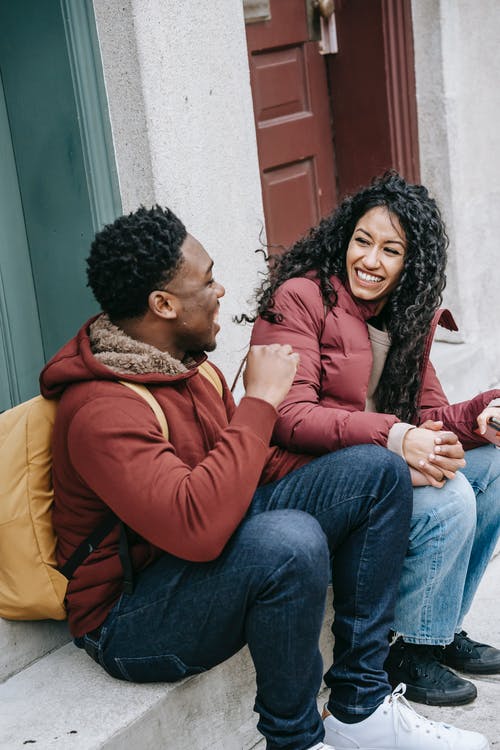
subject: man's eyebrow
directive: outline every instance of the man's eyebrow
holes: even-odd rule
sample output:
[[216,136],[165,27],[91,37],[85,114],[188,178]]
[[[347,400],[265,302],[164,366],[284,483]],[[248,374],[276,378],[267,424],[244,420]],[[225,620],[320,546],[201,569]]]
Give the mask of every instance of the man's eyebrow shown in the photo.
[[[389,239],[384,242],[387,244],[400,244],[404,249],[405,245],[402,240],[398,239]],[[359,231],[363,233],[371,239],[372,239],[372,236],[368,231],[361,227],[358,227],[356,231]]]
[[214,261],[212,259],[205,273],[205,275],[209,275],[213,272],[212,271],[214,265]]

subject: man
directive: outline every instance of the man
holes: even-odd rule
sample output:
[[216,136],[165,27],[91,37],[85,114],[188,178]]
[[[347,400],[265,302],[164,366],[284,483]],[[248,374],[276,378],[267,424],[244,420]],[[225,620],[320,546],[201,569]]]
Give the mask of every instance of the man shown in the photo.
[[[271,750],[298,750],[364,747],[405,750],[481,750],[489,745],[483,736],[428,722],[410,709],[399,689],[392,694],[383,668],[398,582],[408,537],[412,487],[403,460],[376,446],[359,446],[314,460],[269,446],[278,406],[290,387],[298,361],[290,346],[253,347],[247,361],[244,398],[236,408],[224,382],[222,399],[198,367],[215,347],[219,302],[225,291],[213,278],[213,261],[170,210],[157,207],[123,216],[97,234],[88,261],[88,281],[104,313],[87,323],[44,369],[40,380],[45,397],[61,397],[54,430],[53,459],[55,496],[54,525],[59,538],[58,557],[63,564],[78,545],[112,510],[129,529],[129,552],[135,576],[134,592],[121,594],[120,530],[115,528],[77,570],[69,584],[67,598],[70,626],[76,641],[113,677],[134,681],[173,681],[216,665],[248,643],[256,669],[258,726]],[[332,689],[324,723],[315,708],[322,668],[318,645],[331,560],[335,600],[335,659],[324,680]],[[119,380],[147,384],[167,417],[170,439],[166,440],[150,407]]]

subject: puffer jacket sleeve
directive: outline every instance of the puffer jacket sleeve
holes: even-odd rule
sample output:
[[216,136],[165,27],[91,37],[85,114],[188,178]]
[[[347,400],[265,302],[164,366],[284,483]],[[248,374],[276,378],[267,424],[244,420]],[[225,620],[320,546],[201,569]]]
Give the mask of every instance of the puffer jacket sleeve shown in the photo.
[[421,416],[421,422],[427,419],[443,421],[444,429],[454,432],[462,443],[465,451],[489,443],[486,439],[475,432],[477,428],[477,417],[492,401],[500,396],[500,389],[492,389],[484,392],[469,400],[453,404],[446,403],[441,405],[422,407]]
[[373,443],[386,447],[389,429],[399,420],[394,416],[322,405],[321,397],[322,385],[321,341],[325,317],[325,311],[319,288],[313,280],[305,278],[290,279],[280,287],[275,296],[275,308],[283,317],[281,322],[271,323],[259,318],[254,325],[251,344],[289,344],[300,356],[298,371],[288,395],[279,407],[279,417],[274,430],[274,439],[281,445],[291,450],[312,453],[318,455],[356,444]]

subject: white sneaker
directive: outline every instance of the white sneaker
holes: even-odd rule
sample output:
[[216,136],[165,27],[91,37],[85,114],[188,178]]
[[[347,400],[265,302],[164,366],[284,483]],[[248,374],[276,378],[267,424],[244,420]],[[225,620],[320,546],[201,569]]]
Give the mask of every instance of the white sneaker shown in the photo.
[[488,740],[481,734],[456,728],[449,725],[430,721],[415,712],[404,697],[406,686],[401,683],[367,719],[355,724],[346,724],[333,717],[325,707],[323,714],[325,730],[325,741],[335,746],[336,750],[489,750]]
[[308,750],[335,750],[335,748],[333,748],[333,746],[325,744],[322,742],[320,742]]

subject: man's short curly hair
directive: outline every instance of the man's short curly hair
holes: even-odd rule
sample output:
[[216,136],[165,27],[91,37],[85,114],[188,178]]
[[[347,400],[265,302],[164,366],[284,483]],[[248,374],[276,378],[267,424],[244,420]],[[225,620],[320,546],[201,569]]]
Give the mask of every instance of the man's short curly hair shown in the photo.
[[112,320],[141,317],[147,309],[149,294],[156,289],[162,289],[176,273],[182,261],[181,246],[187,235],[186,227],[171,210],[156,205],[149,209],[141,207],[136,211],[120,217],[97,233],[91,247],[91,251],[87,261],[87,272],[88,284],[102,309]]

